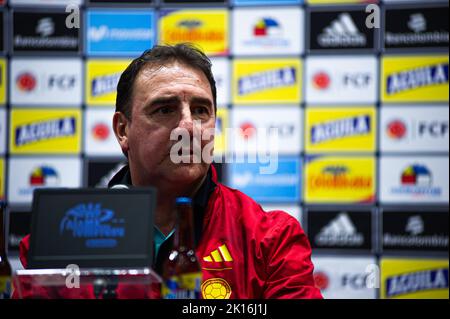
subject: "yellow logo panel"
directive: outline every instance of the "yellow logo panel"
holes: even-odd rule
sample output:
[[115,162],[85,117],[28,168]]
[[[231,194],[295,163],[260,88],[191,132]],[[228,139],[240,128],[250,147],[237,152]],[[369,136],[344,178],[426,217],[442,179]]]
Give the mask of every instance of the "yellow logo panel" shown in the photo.
[[449,299],[449,288],[448,284],[449,280],[449,261],[436,259],[405,259],[387,258],[381,260],[381,285],[380,298],[385,299]]
[[301,98],[301,85],[302,73],[301,75],[302,64],[299,59],[256,59],[251,60],[247,59],[239,59],[234,61],[233,68],[233,103],[240,104],[300,103]]
[[0,104],[5,104],[6,102],[6,60],[4,59],[0,59]]
[[229,49],[228,38],[228,11],[223,9],[213,10],[203,10],[170,10],[162,11],[159,23],[159,43],[164,44],[169,44],[173,45],[178,43],[187,42],[193,43],[203,50],[208,55],[226,55]]
[[383,102],[445,102],[449,100],[449,83],[448,72],[449,60],[448,56],[403,56],[387,57],[383,58],[382,65],[381,89]]
[[0,158],[0,200],[4,200],[5,198],[5,173],[4,166],[5,168],[4,162],[4,158]]
[[86,64],[86,79],[85,83],[86,101],[87,105],[115,105],[116,97],[117,84],[123,71],[127,68],[131,61],[127,60],[89,60]]
[[306,129],[305,136],[306,140],[305,145],[307,152],[315,153],[328,152],[374,152],[376,144],[376,110],[372,107],[330,107],[328,108],[318,107],[306,109]]
[[216,123],[214,143],[214,154],[219,155],[224,154],[227,150],[227,142],[226,129],[228,126],[228,115],[229,113],[227,108],[218,108],[216,116]]
[[375,184],[375,159],[372,157],[351,157],[329,156],[311,156],[306,159],[305,174],[305,201],[309,203],[370,203],[374,201],[376,185]]
[[80,152],[81,140],[81,110],[69,109],[13,109],[11,112],[10,147],[12,154],[75,154]]

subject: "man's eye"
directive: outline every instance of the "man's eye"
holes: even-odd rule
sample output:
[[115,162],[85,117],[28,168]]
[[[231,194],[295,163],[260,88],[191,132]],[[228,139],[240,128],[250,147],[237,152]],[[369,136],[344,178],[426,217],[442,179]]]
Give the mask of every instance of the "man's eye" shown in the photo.
[[167,107],[162,107],[158,108],[155,112],[157,114],[162,114],[164,115],[169,114],[174,111],[171,109],[173,108]]
[[200,115],[208,114],[208,108],[204,107],[198,107],[193,110],[194,115],[195,114]]

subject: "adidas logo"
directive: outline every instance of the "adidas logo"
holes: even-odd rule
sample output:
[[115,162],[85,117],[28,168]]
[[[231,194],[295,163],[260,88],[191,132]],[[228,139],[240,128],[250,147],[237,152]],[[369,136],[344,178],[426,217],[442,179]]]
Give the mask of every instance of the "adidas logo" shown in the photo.
[[364,242],[364,236],[360,233],[357,232],[356,228],[347,213],[341,213],[335,218],[329,222],[329,224],[322,228],[320,232],[315,236],[315,241],[317,245],[322,246],[361,246]]
[[360,32],[354,22],[349,13],[343,13],[338,16],[338,19],[332,21],[330,26],[326,27],[323,31],[318,37],[318,43],[323,47],[364,47],[367,41],[366,36]]
[[207,256],[206,256],[202,259],[206,262],[230,262],[234,261],[230,253],[225,244],[220,246],[219,247],[219,248],[213,251]]

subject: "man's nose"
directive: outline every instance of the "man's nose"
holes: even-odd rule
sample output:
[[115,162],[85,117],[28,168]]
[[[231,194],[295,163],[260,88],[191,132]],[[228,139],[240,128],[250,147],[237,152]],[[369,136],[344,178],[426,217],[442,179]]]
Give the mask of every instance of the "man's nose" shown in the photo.
[[191,135],[193,131],[194,122],[192,116],[192,114],[189,107],[183,107],[181,111],[180,120],[178,126],[180,128],[188,130]]

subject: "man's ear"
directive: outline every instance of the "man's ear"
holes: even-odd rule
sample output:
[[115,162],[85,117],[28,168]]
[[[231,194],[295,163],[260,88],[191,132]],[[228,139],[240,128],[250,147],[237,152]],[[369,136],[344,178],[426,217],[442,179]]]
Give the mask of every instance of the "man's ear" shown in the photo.
[[113,117],[113,127],[114,133],[119,143],[123,153],[126,155],[128,151],[129,147],[128,142],[128,128],[129,120],[123,113],[119,112],[115,112],[114,116]]

